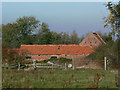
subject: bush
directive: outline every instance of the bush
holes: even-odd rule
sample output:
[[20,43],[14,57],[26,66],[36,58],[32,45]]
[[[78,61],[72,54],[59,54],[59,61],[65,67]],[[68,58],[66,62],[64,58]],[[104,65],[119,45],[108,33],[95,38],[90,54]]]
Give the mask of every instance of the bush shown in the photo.
[[113,68],[118,68],[118,55],[120,54],[118,54],[120,51],[119,49],[120,47],[119,43],[118,45],[119,41],[120,40],[115,40],[117,41],[111,41],[109,42],[105,45],[103,45],[95,49],[95,52],[90,54],[90,55],[86,57],[87,59],[98,60],[104,60],[104,57],[108,57],[106,58],[108,59],[110,63],[110,67]]
[[71,61],[72,61],[72,59],[62,58],[56,59],[58,58],[53,58],[46,60],[42,61],[38,61],[35,63],[47,63],[49,61],[58,61],[64,63]]

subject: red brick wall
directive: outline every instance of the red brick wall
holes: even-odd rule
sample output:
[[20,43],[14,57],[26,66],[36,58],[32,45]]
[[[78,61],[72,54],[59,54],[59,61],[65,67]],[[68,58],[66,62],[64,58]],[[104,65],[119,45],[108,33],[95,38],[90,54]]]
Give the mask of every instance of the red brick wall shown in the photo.
[[92,33],[89,33],[86,37],[79,45],[84,46],[91,46],[96,47],[102,44]]
[[66,55],[62,54],[64,55],[39,55],[41,56],[35,55],[31,55],[33,61],[33,59],[36,59],[37,61],[41,61],[49,59],[53,56],[57,56],[55,57],[60,58],[64,57],[62,58],[72,59],[73,56],[88,56],[86,55]]

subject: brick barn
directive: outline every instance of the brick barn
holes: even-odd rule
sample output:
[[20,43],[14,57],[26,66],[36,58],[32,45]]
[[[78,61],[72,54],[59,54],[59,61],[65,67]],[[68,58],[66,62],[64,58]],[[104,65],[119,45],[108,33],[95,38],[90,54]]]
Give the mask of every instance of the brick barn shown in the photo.
[[106,44],[102,38],[101,38],[97,32],[95,33],[90,32],[86,37],[87,38],[82,39],[84,40],[78,45],[83,46],[90,46],[94,48],[99,46],[103,44]]
[[93,52],[94,52],[94,47],[96,47],[102,44],[106,44],[105,43],[102,39],[98,34],[99,33],[89,33],[83,41],[78,45],[73,44],[71,45],[21,45],[20,50],[25,50],[29,52],[28,58],[33,60],[34,59],[38,60],[36,61],[41,61],[49,59],[53,57],[58,58],[65,58],[72,59],[73,56],[87,56]]
[[39,61],[45,60],[49,59],[53,57],[59,58],[63,57],[64,58],[72,59],[72,56],[86,56],[95,51],[90,47],[88,46],[73,45],[21,45],[21,49],[20,47],[21,50],[25,50],[29,52],[30,54],[29,56],[33,59],[35,59]]

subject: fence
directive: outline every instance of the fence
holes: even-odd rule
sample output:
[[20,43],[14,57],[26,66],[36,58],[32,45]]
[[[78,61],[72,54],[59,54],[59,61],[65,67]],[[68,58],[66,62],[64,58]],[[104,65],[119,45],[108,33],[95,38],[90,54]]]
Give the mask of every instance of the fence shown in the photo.
[[[106,57],[105,56],[104,60],[87,60],[82,57],[73,57],[72,60],[72,66],[73,70],[76,69],[87,69],[91,70],[89,69],[102,70],[108,70],[109,68],[109,63]],[[60,65],[52,63],[34,63],[32,64],[25,64],[26,67],[33,67],[34,69],[39,68],[44,68],[53,69],[51,70],[56,69],[67,69],[67,67],[69,68],[69,65],[67,66],[66,63],[64,65]],[[16,65],[18,66],[18,71],[20,69],[21,65],[20,64]],[[71,64],[70,67],[71,69]]]
[[72,60],[73,67],[73,71],[75,69],[83,69],[96,70],[107,70],[108,68],[108,61],[105,56],[104,60],[87,60],[83,57],[76,57],[74,56]]
[[29,67],[33,67],[34,69],[39,68],[44,68],[53,69],[51,70],[56,69],[58,68],[59,69],[66,69],[66,62],[65,65],[61,65],[55,64],[51,63],[53,64],[45,63],[41,64],[43,63],[34,63],[32,64],[24,64]]

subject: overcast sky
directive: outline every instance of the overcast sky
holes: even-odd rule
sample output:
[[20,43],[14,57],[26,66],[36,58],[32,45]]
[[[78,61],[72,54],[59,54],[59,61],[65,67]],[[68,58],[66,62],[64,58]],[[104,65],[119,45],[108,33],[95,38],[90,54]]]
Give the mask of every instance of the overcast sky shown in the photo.
[[109,14],[107,9],[104,4],[106,3],[102,2],[55,2],[17,2],[3,2],[2,5],[2,23],[5,24],[15,22],[16,19],[20,17],[27,16],[33,16],[37,18],[41,22],[45,22],[48,24],[51,31],[60,32],[66,32],[70,34],[75,29],[79,36],[85,35],[89,32],[98,31],[105,32],[109,32],[109,30],[104,28],[104,20],[103,18]]

